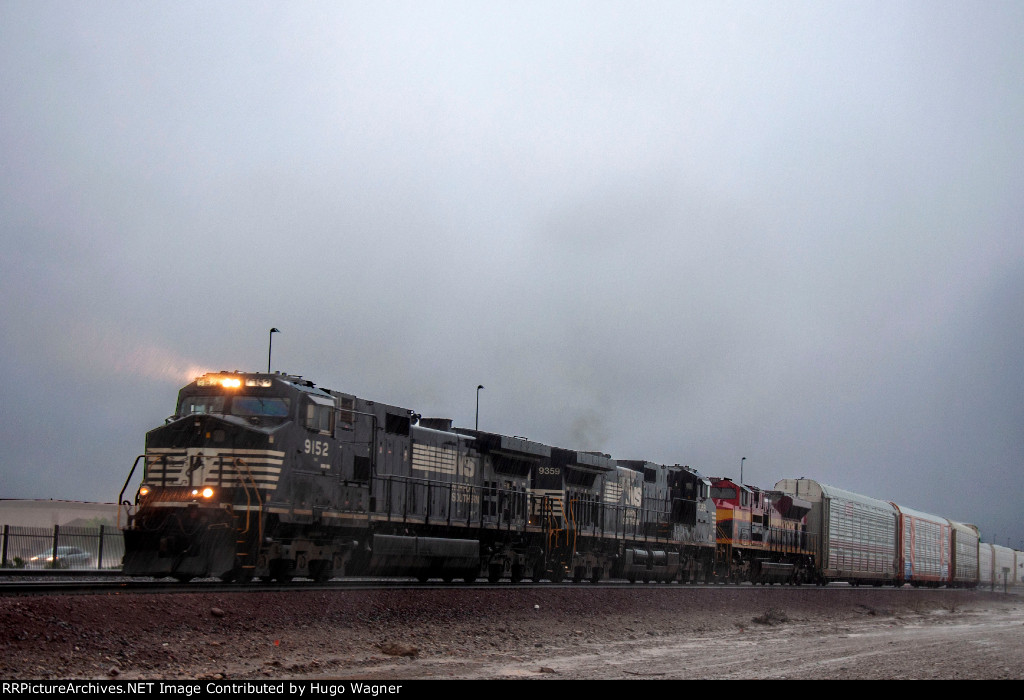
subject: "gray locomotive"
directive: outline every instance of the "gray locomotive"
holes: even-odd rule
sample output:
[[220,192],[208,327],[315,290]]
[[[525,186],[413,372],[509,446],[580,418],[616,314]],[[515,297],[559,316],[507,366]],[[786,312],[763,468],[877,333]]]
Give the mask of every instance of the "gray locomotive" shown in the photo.
[[715,508],[708,479],[688,467],[613,460],[608,455],[552,447],[518,437],[452,427],[449,420],[422,418],[413,411],[318,387],[301,377],[284,374],[224,372],[202,376],[181,390],[174,416],[147,434],[142,479],[125,532],[124,573],[141,576],[172,576],[180,580],[214,576],[226,580],[288,580],[296,576],[319,580],[348,575],[412,576],[421,579],[599,580],[607,576],[658,581],[704,579],[711,575],[715,548]]

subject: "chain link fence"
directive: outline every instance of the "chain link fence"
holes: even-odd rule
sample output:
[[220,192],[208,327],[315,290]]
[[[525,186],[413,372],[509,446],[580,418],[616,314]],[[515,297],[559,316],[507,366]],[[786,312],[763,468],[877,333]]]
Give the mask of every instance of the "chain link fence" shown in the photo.
[[49,528],[3,525],[0,547],[0,565],[4,569],[64,569],[87,570],[120,570],[124,553],[123,535],[119,529],[107,526],[89,527],[54,526]]

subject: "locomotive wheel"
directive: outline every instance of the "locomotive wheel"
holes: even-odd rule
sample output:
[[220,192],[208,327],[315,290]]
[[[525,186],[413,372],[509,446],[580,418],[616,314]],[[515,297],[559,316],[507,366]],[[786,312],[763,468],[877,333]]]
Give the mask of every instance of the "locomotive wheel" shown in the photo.
[[550,580],[555,583],[562,583],[565,579],[565,571],[563,566],[559,565],[554,567],[551,573]]
[[309,563],[309,575],[316,583],[325,583],[330,579],[333,572],[330,567],[330,562],[327,560],[315,560]]
[[446,575],[442,576],[442,581],[447,584],[451,583],[454,579],[454,575],[450,574],[444,574]]
[[502,570],[502,566],[495,564],[491,564],[488,568],[488,582],[494,584],[499,582],[501,578]]
[[253,573],[251,569],[246,569],[239,567],[237,567],[219,576],[220,580],[226,583],[250,583],[253,579]]
[[572,583],[576,584],[580,583],[583,579],[585,571],[584,567],[575,567],[572,578]]
[[180,583],[188,583],[195,577],[187,574],[174,574],[172,577]]
[[598,583],[601,579],[604,571],[600,568],[594,568],[591,575],[590,580],[591,583]]
[[290,582],[293,576],[290,572],[287,564],[287,560],[274,560],[270,562],[268,574],[266,578],[269,581],[275,581],[282,584],[286,584]]
[[514,564],[511,568],[511,574],[510,579],[513,584],[519,584],[523,579],[523,566],[518,564]]
[[477,574],[475,573],[468,573],[463,576],[463,581],[467,584],[471,584],[475,582],[477,578]]

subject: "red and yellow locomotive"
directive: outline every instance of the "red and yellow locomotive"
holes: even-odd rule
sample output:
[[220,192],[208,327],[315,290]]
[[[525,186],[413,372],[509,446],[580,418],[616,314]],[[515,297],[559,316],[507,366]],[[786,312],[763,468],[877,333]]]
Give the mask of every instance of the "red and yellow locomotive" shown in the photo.
[[794,496],[738,483],[728,478],[713,478],[711,492],[716,510],[716,525],[714,578],[727,581],[751,581],[762,584],[783,583],[801,583],[815,580],[812,535],[808,530],[807,519],[811,504]]

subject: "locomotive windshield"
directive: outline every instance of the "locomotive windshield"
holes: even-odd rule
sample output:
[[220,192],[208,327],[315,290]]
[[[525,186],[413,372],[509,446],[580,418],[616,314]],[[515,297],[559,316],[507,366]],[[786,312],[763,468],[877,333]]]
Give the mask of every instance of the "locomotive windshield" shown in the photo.
[[183,398],[180,413],[181,416],[196,414],[206,414],[210,413],[223,414],[224,410],[225,397],[221,395],[219,396],[192,396]]
[[286,398],[246,396],[234,396],[231,402],[231,415],[242,416],[288,417],[290,408],[290,400]]
[[196,414],[216,414],[249,417],[257,416],[261,417],[284,418],[290,415],[290,399],[277,397],[265,397],[238,395],[230,397],[222,395],[183,396],[181,406],[180,415],[184,416]]
[[711,497],[717,499],[725,499],[723,500],[735,499],[737,496],[735,487],[729,486],[713,486],[711,489]]

